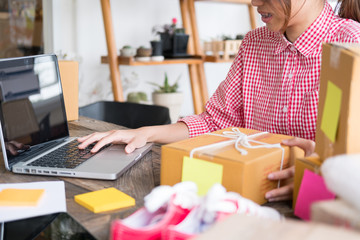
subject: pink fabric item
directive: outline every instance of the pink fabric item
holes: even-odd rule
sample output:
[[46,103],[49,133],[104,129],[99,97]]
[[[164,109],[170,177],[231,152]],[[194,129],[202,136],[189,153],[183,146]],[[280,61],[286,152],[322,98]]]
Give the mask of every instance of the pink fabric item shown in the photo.
[[250,216],[255,216],[275,220],[281,220],[281,215],[275,210],[271,208],[261,206],[248,199],[244,198],[237,193],[227,192],[223,186],[215,184],[209,191],[200,204],[191,211],[183,221],[176,225],[171,225],[166,229],[163,230],[163,240],[185,240],[190,239],[205,231],[214,224],[225,219],[232,214],[242,214]]
[[177,205],[173,204],[174,196],[166,208],[161,208],[154,213],[150,213],[147,209],[143,207],[131,215],[127,218],[123,220],[116,220],[112,223],[111,230],[111,240],[142,240],[149,239],[153,240],[162,238],[161,234],[162,230],[173,224],[177,224],[183,220],[187,216],[190,211],[189,209],[184,209]]

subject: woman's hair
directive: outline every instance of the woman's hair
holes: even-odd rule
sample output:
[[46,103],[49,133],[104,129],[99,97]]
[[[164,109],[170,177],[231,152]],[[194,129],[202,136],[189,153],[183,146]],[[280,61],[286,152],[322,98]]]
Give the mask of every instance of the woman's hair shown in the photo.
[[[360,1],[358,0],[338,0],[337,7],[339,16],[343,18],[351,19],[360,22]],[[280,4],[282,8],[282,12],[284,13],[285,17],[285,22],[282,28],[283,29],[285,30],[290,20],[291,14],[291,0],[277,0]]]
[[346,18],[354,20],[358,22],[360,22],[360,1],[358,0],[338,0],[337,7],[339,16],[343,18]]
[[285,22],[282,28],[285,30],[290,20],[291,14],[291,0],[277,0],[280,4],[282,8],[282,10],[285,16]]

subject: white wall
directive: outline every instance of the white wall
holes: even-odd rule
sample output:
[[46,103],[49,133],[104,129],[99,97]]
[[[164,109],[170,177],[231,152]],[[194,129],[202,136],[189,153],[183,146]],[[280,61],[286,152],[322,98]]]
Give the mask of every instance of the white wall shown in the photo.
[[[107,54],[106,44],[100,0],[53,0],[54,48],[54,52],[61,52],[76,56],[80,63],[80,85],[79,102],[80,106],[99,100],[113,100],[109,75],[109,66],[100,62],[100,57]],[[111,0],[111,5],[116,43],[118,50],[124,45],[130,45],[137,47],[142,45],[150,46],[149,42],[152,38],[151,30],[154,25],[169,23],[174,16],[181,21],[179,0]],[[232,35],[240,33],[245,34],[250,28],[247,7],[243,5],[202,2],[196,2],[196,8],[200,38],[205,41],[223,34]],[[174,81],[181,74],[180,88],[185,94],[185,99],[181,113],[182,116],[193,114],[193,110],[190,84],[186,64],[178,65],[141,66],[137,67],[120,66],[121,77],[125,87],[132,87],[125,90],[125,96],[130,91],[145,91],[151,97],[152,87],[146,82],[150,81],[161,83],[164,77],[164,72],[168,73],[169,79]],[[205,63],[205,71],[210,95],[214,92],[218,84],[224,79],[231,63],[216,64],[212,63]]]

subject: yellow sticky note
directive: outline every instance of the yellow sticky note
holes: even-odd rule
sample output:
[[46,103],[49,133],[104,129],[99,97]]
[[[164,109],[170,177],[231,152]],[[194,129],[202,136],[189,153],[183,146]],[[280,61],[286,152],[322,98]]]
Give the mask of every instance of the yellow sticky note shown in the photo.
[[182,177],[182,181],[192,181],[196,183],[198,187],[198,194],[201,196],[205,195],[210,188],[216,183],[222,183],[223,170],[223,166],[220,164],[210,162],[194,158],[184,157],[183,162]]
[[9,188],[7,189],[3,189],[0,193],[0,206],[36,206],[43,195],[45,191],[44,189],[17,189]]
[[74,197],[74,201],[93,212],[96,213],[113,210],[128,207],[135,206],[135,199],[113,187],[105,189],[91,192],[77,195]]
[[342,90],[334,84],[333,83],[329,81],[327,87],[325,102],[322,117],[321,125],[321,129],[329,139],[333,142],[335,142],[336,138],[336,134],[337,132],[340,115],[341,102],[342,98]]

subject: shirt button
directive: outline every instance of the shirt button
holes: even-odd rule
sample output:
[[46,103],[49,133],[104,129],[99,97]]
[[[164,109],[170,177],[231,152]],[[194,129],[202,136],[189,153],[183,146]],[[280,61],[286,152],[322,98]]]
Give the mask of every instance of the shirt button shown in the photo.
[[286,113],[288,112],[288,107],[285,106],[282,110],[285,114]]
[[295,46],[291,45],[290,48],[290,50],[294,53],[296,53],[297,50],[296,50]]
[[288,78],[291,79],[292,79],[293,75],[292,73],[289,73]]

